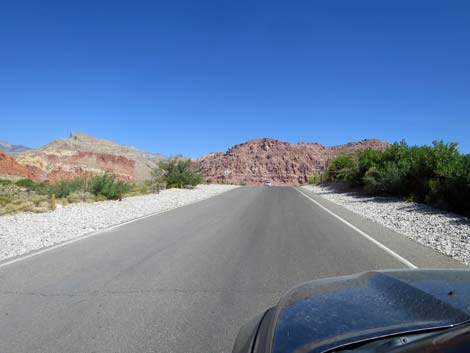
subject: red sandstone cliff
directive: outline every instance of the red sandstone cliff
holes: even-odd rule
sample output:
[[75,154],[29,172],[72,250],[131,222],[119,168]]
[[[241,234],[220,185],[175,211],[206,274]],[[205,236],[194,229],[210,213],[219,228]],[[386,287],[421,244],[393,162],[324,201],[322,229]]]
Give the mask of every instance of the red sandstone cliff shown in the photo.
[[385,150],[390,144],[374,139],[365,140],[332,147],[326,147],[317,143],[301,143],[295,144],[267,138],[256,139],[234,146],[225,152],[213,153],[207,155],[199,159],[201,170],[208,179],[238,183],[259,184],[268,179],[277,185],[288,184],[301,184],[307,182],[309,177],[323,170],[329,160],[343,154],[365,149]]
[[4,175],[19,176],[25,178],[35,179],[39,179],[44,175],[40,169],[33,167],[27,167],[20,164],[13,158],[9,156],[4,153],[0,152],[0,175]]

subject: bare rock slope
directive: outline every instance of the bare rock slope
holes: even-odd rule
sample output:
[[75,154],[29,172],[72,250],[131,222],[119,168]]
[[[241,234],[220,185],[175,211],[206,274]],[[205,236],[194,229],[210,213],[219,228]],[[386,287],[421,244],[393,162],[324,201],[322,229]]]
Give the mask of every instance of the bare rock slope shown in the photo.
[[43,178],[53,183],[63,179],[71,179],[82,176],[91,176],[106,172],[113,173],[120,180],[142,180],[148,178],[157,161],[163,158],[163,156],[142,151],[130,146],[120,145],[107,140],[95,138],[81,133],[71,133],[70,138],[66,139],[62,138],[54,141],[35,150],[28,151],[19,155],[16,159],[18,163],[28,168],[36,168],[42,171]]
[[35,167],[26,167],[18,163],[14,158],[9,156],[2,152],[0,152],[0,176],[17,176],[25,178],[35,179],[39,179],[43,176],[41,170]]
[[323,170],[330,159],[344,154],[367,149],[384,150],[391,144],[375,139],[369,139],[332,147],[327,147],[317,143],[300,143],[294,144],[268,138],[251,140],[234,146],[225,152],[213,153],[207,155],[199,159],[202,172],[211,180],[237,183],[258,184],[268,179],[278,185],[287,184],[294,185],[306,183],[309,177]]

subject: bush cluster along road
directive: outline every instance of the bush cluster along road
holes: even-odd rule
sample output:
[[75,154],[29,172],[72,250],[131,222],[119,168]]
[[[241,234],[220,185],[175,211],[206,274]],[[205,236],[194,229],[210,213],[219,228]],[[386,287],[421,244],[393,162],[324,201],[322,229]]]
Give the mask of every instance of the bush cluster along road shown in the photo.
[[308,191],[285,187],[242,187],[194,204],[143,219],[5,266],[0,265],[0,352],[230,352],[239,327],[249,319],[276,302],[285,290],[298,283],[314,279],[385,268],[430,267],[464,267],[458,263],[434,251],[354,214]]

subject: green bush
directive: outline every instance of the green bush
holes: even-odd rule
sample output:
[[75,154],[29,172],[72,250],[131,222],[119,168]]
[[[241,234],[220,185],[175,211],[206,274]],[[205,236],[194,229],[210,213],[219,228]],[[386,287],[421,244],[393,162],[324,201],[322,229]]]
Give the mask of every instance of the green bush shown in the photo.
[[328,175],[328,179],[332,181],[343,181],[348,183],[352,186],[357,186],[361,183],[359,175],[359,170],[358,155],[344,155],[332,160],[329,165],[327,173]]
[[55,194],[57,198],[67,198],[70,194],[75,193],[79,191],[88,191],[88,184],[90,184],[89,180],[81,178],[70,180],[63,180],[60,182],[50,186],[49,190],[51,194]]
[[103,175],[94,177],[91,184],[91,192],[96,196],[101,195],[108,199],[113,200],[119,199],[123,197],[123,195],[131,190],[131,185],[125,182],[116,180],[114,175],[108,174]]
[[36,184],[33,180],[29,179],[22,179],[14,183],[18,186],[23,187],[29,189],[33,189],[36,185]]
[[173,187],[182,188],[187,185],[195,186],[203,182],[204,180],[201,174],[197,172],[195,167],[189,159],[185,160],[181,159],[171,159],[169,160],[160,162],[159,167],[160,169],[165,171],[163,179],[168,187]]
[[[92,178],[78,178],[70,180],[63,180],[60,182],[49,186],[49,194],[55,194],[57,198],[62,198],[67,199],[71,196],[86,193],[90,193],[95,196],[99,196],[100,201],[102,198],[115,200],[121,198],[126,194],[131,191],[132,185],[125,182],[116,180],[113,174],[105,174],[104,175],[96,176]],[[76,197],[70,197],[73,199]]]
[[394,144],[383,152],[368,150],[349,155],[338,157],[330,162],[327,172],[331,180],[345,182],[355,187],[362,187],[368,192],[372,194],[399,196],[466,214],[470,214],[470,155],[463,155],[459,153],[456,143],[433,142],[432,146],[408,146],[404,141]]
[[363,179],[365,186],[365,190],[372,194],[386,194],[402,196],[406,194],[406,189],[403,183],[403,177],[402,170],[399,169],[396,164],[388,162],[382,168],[371,167],[366,173]]
[[324,181],[325,176],[320,174],[318,175],[316,175],[309,177],[308,182],[308,184],[312,185],[321,183],[323,178]]
[[6,179],[0,179],[0,185],[10,185],[14,183],[10,180]]
[[36,182],[30,179],[21,179],[14,184],[18,186],[25,188],[30,191],[33,191],[39,194],[43,195],[48,194],[49,190],[49,186],[47,184],[40,182]]

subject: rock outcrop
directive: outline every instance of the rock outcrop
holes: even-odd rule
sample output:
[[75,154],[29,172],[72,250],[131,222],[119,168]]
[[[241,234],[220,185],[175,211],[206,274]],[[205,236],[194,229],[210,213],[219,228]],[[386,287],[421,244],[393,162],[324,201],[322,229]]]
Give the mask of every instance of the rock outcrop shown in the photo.
[[256,139],[234,146],[225,152],[211,153],[199,159],[201,170],[209,180],[237,183],[259,184],[267,180],[271,181],[274,185],[296,185],[306,183],[309,177],[324,170],[329,160],[338,156],[356,151],[369,149],[382,150],[386,149],[390,144],[376,139],[369,139],[332,147],[326,147],[317,143],[303,143],[294,144],[268,138]]
[[34,167],[27,167],[20,164],[12,157],[9,156],[2,152],[0,152],[0,176],[17,176],[25,178],[34,179],[40,179],[44,176],[42,171],[38,168]]
[[[209,180],[235,183],[260,184],[269,179],[274,185],[294,185],[306,183],[310,176],[317,174],[326,168],[329,160],[343,154],[366,149],[384,150],[389,144],[379,140],[369,139],[328,148],[318,143],[300,143],[294,144],[268,138],[253,140],[233,146],[228,151],[208,154],[198,160],[201,170]],[[35,150],[26,151],[14,158],[0,153],[0,174],[12,175],[55,183],[61,180],[92,176],[104,173],[113,173],[118,179],[128,181],[149,179],[151,171],[159,160],[164,159],[162,155],[145,152],[129,146],[121,145],[105,140],[91,137],[81,133],[72,133],[68,139],[58,139]]]
[[142,151],[133,147],[121,145],[102,139],[95,138],[81,133],[72,133],[68,139],[58,139],[35,150],[28,151],[19,155],[15,160],[26,168],[37,169],[42,171],[41,179],[54,183],[63,179],[72,179],[78,177],[86,177],[105,173],[113,173],[117,179],[129,181],[134,180],[144,180],[149,178],[151,170],[155,167],[157,161],[161,160],[163,156]]

